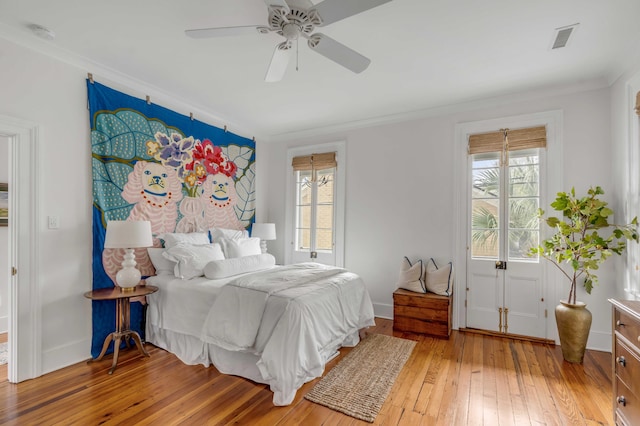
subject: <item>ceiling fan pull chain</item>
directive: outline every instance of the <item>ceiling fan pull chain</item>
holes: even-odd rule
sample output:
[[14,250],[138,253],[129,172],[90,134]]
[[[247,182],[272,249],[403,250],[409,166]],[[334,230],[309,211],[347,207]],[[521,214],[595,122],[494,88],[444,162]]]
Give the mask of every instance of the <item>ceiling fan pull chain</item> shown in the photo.
[[299,70],[299,66],[298,68],[299,62],[299,38],[297,38],[296,41],[296,69],[297,73]]

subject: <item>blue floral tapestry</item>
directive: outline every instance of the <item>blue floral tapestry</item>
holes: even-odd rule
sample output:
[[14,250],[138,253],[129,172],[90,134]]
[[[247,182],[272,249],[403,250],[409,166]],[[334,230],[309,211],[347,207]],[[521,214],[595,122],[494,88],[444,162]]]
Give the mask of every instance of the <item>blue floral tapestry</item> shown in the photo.
[[[164,233],[205,231],[213,227],[239,229],[249,229],[254,221],[255,211],[255,142],[251,140],[143,100],[122,93],[87,79],[91,134],[93,194],[93,289],[113,288],[124,254],[124,249],[103,249],[107,220],[151,220],[155,246],[161,247],[160,235]],[[97,357],[100,353],[104,340],[115,328],[115,301],[93,301],[93,317],[92,356]],[[135,249],[135,259],[143,277],[154,275],[155,271],[145,249]],[[143,335],[143,308],[140,302],[131,303],[130,328]]]

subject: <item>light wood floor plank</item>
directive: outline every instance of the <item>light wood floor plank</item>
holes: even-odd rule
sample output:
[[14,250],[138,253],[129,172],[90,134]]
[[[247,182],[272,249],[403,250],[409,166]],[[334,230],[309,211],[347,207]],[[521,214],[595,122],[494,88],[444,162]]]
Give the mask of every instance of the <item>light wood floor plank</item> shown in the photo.
[[[472,333],[453,332],[449,340],[392,331],[392,321],[376,318],[376,325],[365,332],[386,334],[415,340],[417,344],[373,425],[612,425],[611,382],[611,353],[587,351],[583,366],[563,362],[560,349],[554,346]],[[107,375],[111,362],[110,356],[98,363],[80,363],[20,384],[6,383],[6,368],[0,388],[0,424],[83,425],[91,424],[182,425],[208,425],[225,424],[271,426],[299,425],[360,426],[369,424],[305,400],[304,395],[312,389],[319,379],[303,385],[290,407],[274,407],[269,387],[233,376],[221,375],[214,367],[188,366],[163,350],[147,345],[151,358],[140,357],[137,351],[124,350],[114,375]],[[327,364],[327,372],[353,349],[343,348],[339,356]]]

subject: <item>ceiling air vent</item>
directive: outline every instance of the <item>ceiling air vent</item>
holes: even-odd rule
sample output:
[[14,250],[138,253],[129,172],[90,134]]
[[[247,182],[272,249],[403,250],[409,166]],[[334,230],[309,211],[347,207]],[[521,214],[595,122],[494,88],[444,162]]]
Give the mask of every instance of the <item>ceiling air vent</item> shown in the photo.
[[554,49],[566,47],[569,42],[571,34],[572,35],[579,24],[577,23],[575,24],[555,29],[555,35],[553,43],[551,49]]

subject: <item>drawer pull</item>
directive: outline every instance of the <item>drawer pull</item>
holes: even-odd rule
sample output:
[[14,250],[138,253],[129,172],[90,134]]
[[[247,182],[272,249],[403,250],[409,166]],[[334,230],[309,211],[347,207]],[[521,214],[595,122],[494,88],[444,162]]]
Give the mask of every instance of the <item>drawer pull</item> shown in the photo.
[[626,398],[623,396],[618,396],[616,400],[618,404],[621,404],[622,406],[626,406]]
[[620,356],[616,358],[616,362],[622,366],[622,367],[626,367],[626,360],[624,356]]
[[616,321],[616,326],[619,327],[623,327],[626,325],[619,320]]

